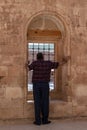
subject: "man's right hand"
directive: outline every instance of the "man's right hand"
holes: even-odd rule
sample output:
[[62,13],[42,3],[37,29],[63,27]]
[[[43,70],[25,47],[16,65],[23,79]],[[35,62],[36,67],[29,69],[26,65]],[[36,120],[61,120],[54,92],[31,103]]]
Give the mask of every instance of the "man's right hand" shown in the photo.
[[63,65],[69,61],[71,57],[69,56],[64,57],[62,58],[62,62],[60,62],[60,65]]
[[71,57],[69,56],[67,56],[63,58],[62,61],[66,63],[67,61],[68,63],[68,59],[69,61]]

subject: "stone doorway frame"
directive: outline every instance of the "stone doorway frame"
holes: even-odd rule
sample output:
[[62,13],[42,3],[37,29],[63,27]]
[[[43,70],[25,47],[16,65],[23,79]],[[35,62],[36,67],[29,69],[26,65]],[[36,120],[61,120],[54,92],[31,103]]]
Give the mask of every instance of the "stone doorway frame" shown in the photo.
[[[36,17],[40,15],[44,15],[42,14],[50,16],[50,18],[52,18],[57,22],[55,23],[60,22],[61,26],[61,28],[62,26],[64,30],[61,30],[62,36],[61,41],[60,39],[60,44],[63,44],[63,55],[66,56],[68,55],[69,57],[71,52],[70,41],[70,31],[71,33],[70,28],[70,24],[69,20],[66,20],[64,16],[60,14],[53,11],[42,11],[38,12],[33,15],[27,20],[26,25],[24,31],[25,37],[25,41],[24,41],[26,46],[25,48],[26,51],[25,52],[27,52],[27,45],[26,45],[27,43],[27,33],[28,27],[31,21]],[[63,80],[62,85],[62,92],[63,100],[66,101],[70,101],[68,102],[72,101],[72,91],[70,82],[71,78],[71,70],[70,63],[71,62],[67,63],[67,65],[63,67],[62,76],[63,74],[62,78],[62,82]],[[27,99],[27,93],[28,95],[27,91],[27,87],[26,89],[27,83],[27,73],[25,69],[24,71],[25,79],[24,86],[25,96]],[[23,55],[25,55],[25,59],[27,62],[27,57],[26,53]]]

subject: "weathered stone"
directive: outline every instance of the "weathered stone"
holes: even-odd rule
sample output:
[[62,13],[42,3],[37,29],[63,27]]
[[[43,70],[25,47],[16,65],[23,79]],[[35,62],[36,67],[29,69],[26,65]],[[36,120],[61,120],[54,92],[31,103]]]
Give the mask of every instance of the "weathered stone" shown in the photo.
[[5,96],[5,88],[1,88],[0,86],[0,98],[4,98]]
[[22,89],[17,87],[12,87],[14,88],[8,87],[6,89],[6,98],[14,99],[17,98],[22,98]]
[[[33,29],[37,28],[37,24],[41,29],[54,29],[53,22],[57,31],[57,26],[62,35],[60,39],[57,38],[53,41],[53,39],[51,36],[51,43],[56,41],[59,46],[58,51],[56,47],[55,50],[59,52],[57,56],[55,52],[56,59],[60,59],[64,56],[70,55],[71,57],[70,62],[63,66],[61,68],[57,75],[56,79],[58,80],[58,93],[55,94],[55,98],[60,95],[62,101],[58,101],[61,99],[57,99],[53,101],[51,99],[50,108],[50,117],[53,118],[63,117],[82,116],[87,116],[87,88],[86,90],[87,84],[87,0],[75,0],[77,1],[71,0],[0,0],[0,119],[21,118],[34,118],[34,104],[31,102],[27,104],[27,98],[30,94],[27,90],[27,84],[28,70],[25,65],[28,59],[28,47],[27,43],[30,42],[30,37],[27,36],[27,31],[28,33],[29,26],[33,24]],[[39,43],[42,39],[32,37],[31,42],[38,41]],[[37,20],[39,23],[34,24]],[[39,18],[43,18],[41,22]],[[48,21],[44,22],[46,18]],[[46,40],[49,41],[47,36]]]

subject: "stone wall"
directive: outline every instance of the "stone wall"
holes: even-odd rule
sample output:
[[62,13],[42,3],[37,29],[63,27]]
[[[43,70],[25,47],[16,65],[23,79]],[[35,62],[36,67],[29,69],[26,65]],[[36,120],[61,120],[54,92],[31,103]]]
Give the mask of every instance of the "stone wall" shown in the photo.
[[[27,29],[30,18],[31,19],[37,14],[41,12],[46,12],[46,11],[56,15],[61,16],[62,20],[64,20],[63,23],[66,21],[67,28],[69,26],[67,33],[68,35],[69,33],[69,40],[68,38],[70,47],[69,50],[71,56],[70,65],[69,85],[69,90],[71,97],[70,101],[69,101],[65,103],[61,103],[57,101],[53,103],[51,103],[51,110],[50,108],[51,113],[50,117],[55,117],[55,118],[59,117],[82,116],[87,116],[87,43],[87,36],[86,38],[87,32],[87,0],[0,0],[0,118],[3,119],[28,118],[32,118],[33,116],[33,103],[30,103],[30,104],[26,102],[26,70],[25,65],[27,57],[26,54],[27,43],[26,41]],[[54,103],[57,106],[54,110]],[[59,116],[58,114],[59,111]]]

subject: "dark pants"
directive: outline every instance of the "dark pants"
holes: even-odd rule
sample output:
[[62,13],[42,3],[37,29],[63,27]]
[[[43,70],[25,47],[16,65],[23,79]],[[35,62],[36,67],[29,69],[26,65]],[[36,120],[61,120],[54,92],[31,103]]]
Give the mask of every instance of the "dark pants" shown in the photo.
[[[47,82],[36,82],[38,83],[33,83],[33,93],[34,99],[35,113],[35,121],[39,123],[41,123],[41,121],[45,122],[48,121],[49,111],[49,83]],[[42,118],[41,116],[42,113]]]

